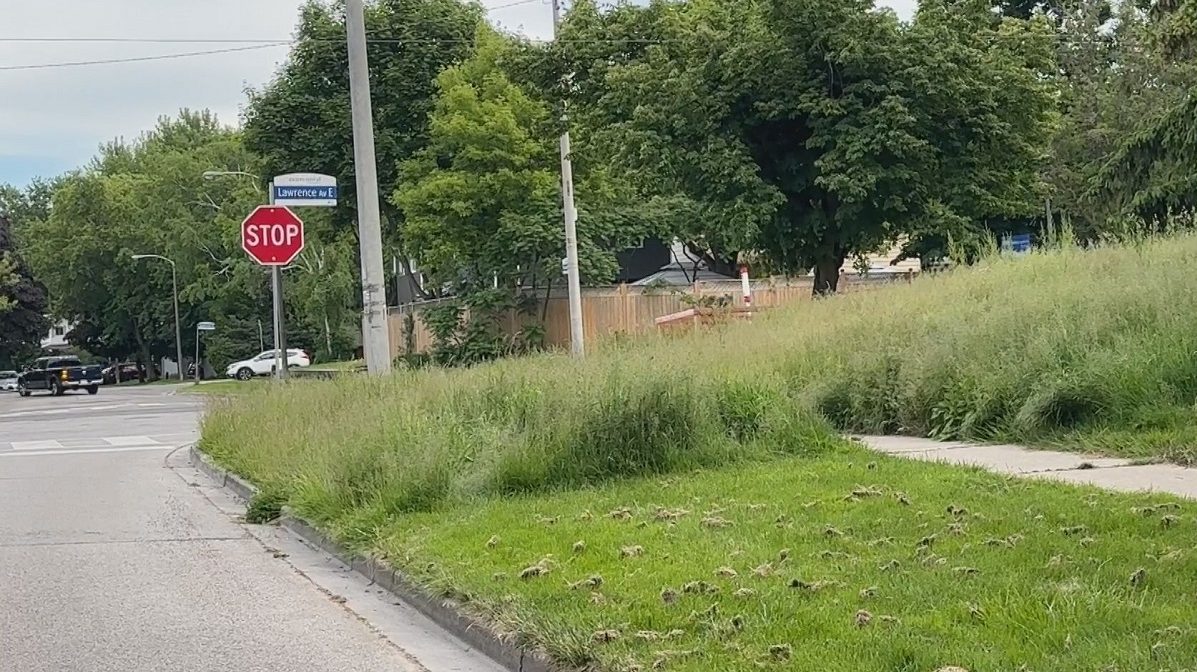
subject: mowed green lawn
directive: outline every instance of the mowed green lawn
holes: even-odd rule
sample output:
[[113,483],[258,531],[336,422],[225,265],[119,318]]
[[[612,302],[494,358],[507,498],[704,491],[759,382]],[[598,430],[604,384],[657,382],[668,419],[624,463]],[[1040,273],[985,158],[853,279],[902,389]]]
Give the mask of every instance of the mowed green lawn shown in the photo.
[[365,552],[380,554],[434,590],[458,598],[507,632],[545,648],[559,661],[606,670],[718,670],[933,671],[952,664],[976,672],[984,670],[1189,670],[1197,663],[1197,525],[1191,504],[1165,497],[1128,496],[1043,482],[1011,479],[976,470],[909,462],[847,448],[833,455],[641,480],[593,490],[489,501],[448,511],[383,518],[368,511],[324,524]]

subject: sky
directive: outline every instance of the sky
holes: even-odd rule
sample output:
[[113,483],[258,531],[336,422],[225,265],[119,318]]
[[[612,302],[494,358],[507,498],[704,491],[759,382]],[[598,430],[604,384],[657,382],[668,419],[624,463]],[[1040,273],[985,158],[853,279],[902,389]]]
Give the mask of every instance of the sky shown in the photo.
[[[0,183],[26,184],[36,176],[52,176],[86,164],[100,145],[117,137],[132,138],[152,127],[161,115],[172,115],[182,108],[211,109],[226,123],[237,124],[246,88],[265,85],[287,55],[287,46],[144,62],[27,69],[23,66],[167,55],[242,46],[234,44],[170,43],[104,43],[85,39],[110,38],[219,40],[285,40],[291,37],[303,0],[57,0],[36,2],[0,1],[0,158]],[[551,27],[550,0],[482,0],[492,24],[536,38],[548,38]],[[905,18],[912,13],[916,0],[883,0]]]

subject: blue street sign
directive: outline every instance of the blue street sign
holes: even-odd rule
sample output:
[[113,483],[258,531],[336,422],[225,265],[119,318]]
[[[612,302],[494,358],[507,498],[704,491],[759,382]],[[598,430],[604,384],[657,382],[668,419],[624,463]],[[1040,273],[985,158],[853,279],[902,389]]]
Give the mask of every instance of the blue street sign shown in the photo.
[[1019,234],[1011,236],[1010,241],[1011,250],[1016,253],[1025,253],[1030,252],[1032,244],[1031,234],[1027,233],[1028,234]]
[[299,206],[332,207],[337,204],[337,185],[335,176],[307,173],[300,173],[276,176],[273,182],[273,204],[292,207]]
[[330,200],[335,201],[337,197],[337,186],[282,186],[275,184],[275,203],[279,205],[295,205],[299,203],[284,203],[284,201],[323,200]]

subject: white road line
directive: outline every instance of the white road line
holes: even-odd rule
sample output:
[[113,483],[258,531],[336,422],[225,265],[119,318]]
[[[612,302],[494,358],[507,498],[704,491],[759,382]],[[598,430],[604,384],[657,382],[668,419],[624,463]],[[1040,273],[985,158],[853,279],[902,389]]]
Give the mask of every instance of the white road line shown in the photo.
[[51,410],[27,411],[16,412],[0,415],[0,418],[11,418],[44,415],[52,415],[65,414],[71,412],[71,409],[53,409]]
[[131,408],[133,404],[123,403],[121,404],[91,405],[84,404],[75,406],[60,408],[52,408],[11,412],[0,415],[0,418],[11,418],[50,415],[58,415],[91,411],[111,410],[123,408]]
[[56,440],[37,440],[33,441],[11,442],[11,448],[15,451],[38,451],[62,449],[63,445]]
[[155,446],[139,446],[104,448],[65,450],[52,450],[13,452],[0,452],[0,458],[11,457],[22,457],[64,455],[77,455],[103,453],[113,453],[147,451],[158,451],[173,450],[174,446],[153,445]]
[[159,445],[157,441],[147,436],[123,436],[121,437],[101,437],[101,440],[114,447],[146,446],[155,445]]

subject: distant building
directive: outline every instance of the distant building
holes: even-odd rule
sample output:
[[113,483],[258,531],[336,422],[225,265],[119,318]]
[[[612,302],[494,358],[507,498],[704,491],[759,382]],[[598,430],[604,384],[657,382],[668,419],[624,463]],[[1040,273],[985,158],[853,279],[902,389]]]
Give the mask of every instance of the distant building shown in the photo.
[[50,330],[41,341],[41,348],[45,351],[61,351],[70,347],[65,335],[73,329],[74,325],[64,320],[58,320],[53,323]]
[[[917,257],[905,259],[897,263],[893,263],[900,255],[907,240],[903,238],[896,242],[888,249],[864,255],[868,268],[864,275],[918,274],[921,270],[921,263]],[[861,269],[857,267],[857,260],[849,257],[841,268],[841,276],[861,275]]]
[[736,279],[710,270],[704,262],[691,256],[685,244],[675,239],[664,257],[669,261],[665,265],[659,266],[656,271],[630,283],[633,286],[689,286],[697,282],[721,282]]

